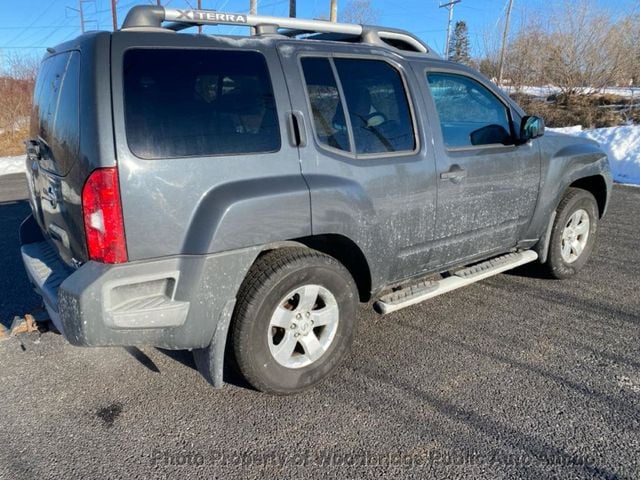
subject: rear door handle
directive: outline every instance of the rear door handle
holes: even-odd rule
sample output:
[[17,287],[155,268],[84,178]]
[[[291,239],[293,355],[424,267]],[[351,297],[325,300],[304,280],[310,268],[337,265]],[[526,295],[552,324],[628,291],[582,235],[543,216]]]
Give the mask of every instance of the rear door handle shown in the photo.
[[448,180],[457,181],[461,180],[467,176],[467,171],[458,165],[455,164],[450,167],[449,171],[440,173],[440,178],[444,180]]
[[300,111],[291,111],[289,114],[289,128],[290,142],[292,146],[305,147],[307,142],[306,133],[303,116]]

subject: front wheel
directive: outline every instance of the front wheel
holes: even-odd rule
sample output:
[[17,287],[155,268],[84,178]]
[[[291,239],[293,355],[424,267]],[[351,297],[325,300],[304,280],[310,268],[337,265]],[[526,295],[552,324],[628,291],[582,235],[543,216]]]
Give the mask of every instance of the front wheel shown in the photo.
[[348,270],[334,258],[315,251],[301,248],[271,251],[262,256],[251,269],[239,293],[231,331],[232,344],[238,369],[251,385],[261,391],[278,394],[291,394],[313,386],[332,372],[349,351],[355,331],[357,288]]
[[561,279],[571,277],[581,270],[589,258],[594,247],[598,228],[599,214],[597,202],[591,193],[582,189],[570,188],[559,204],[551,235],[548,256],[545,266],[550,276]]

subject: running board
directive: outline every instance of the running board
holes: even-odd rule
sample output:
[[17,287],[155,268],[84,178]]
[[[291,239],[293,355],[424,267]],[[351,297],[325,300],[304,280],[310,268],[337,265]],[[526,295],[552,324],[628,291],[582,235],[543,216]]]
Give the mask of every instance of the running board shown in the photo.
[[437,296],[490,277],[538,259],[538,254],[530,249],[525,251],[505,254],[465,268],[451,272],[451,276],[435,281],[423,281],[406,288],[392,292],[381,297],[374,303],[374,310],[381,314],[387,314],[422,302]]

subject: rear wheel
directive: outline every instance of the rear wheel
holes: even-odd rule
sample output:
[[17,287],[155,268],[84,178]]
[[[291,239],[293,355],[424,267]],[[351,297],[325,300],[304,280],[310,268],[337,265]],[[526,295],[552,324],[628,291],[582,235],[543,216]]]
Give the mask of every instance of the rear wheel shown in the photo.
[[319,382],[332,372],[349,351],[354,334],[356,321],[357,288],[350,274],[343,265],[333,258],[315,251],[301,248],[271,251],[262,256],[252,268],[240,290],[231,328],[231,338],[237,366],[241,373],[252,386],[261,391],[278,394],[290,394],[306,389]]
[[599,212],[597,202],[591,193],[582,189],[570,188],[559,204],[551,235],[548,256],[545,266],[549,274],[556,278],[567,278],[574,275],[581,270],[589,258],[595,244],[599,218]]

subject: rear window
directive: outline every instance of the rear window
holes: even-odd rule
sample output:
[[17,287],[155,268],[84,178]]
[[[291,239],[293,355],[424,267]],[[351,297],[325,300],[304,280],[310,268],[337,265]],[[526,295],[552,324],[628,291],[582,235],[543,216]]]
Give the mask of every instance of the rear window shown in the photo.
[[227,51],[184,49],[134,49],[126,52],[124,58],[124,92],[126,133],[129,148],[136,156],[147,159],[194,156],[209,156],[274,152],[279,150],[281,145],[276,105],[265,59],[261,53],[246,51]]
[[79,147],[79,90],[80,54],[74,51],[60,54],[47,58],[41,65],[34,90],[32,117],[32,128],[38,131],[34,132],[45,144],[46,148],[41,162],[45,168],[64,174],[69,170],[77,154]]

